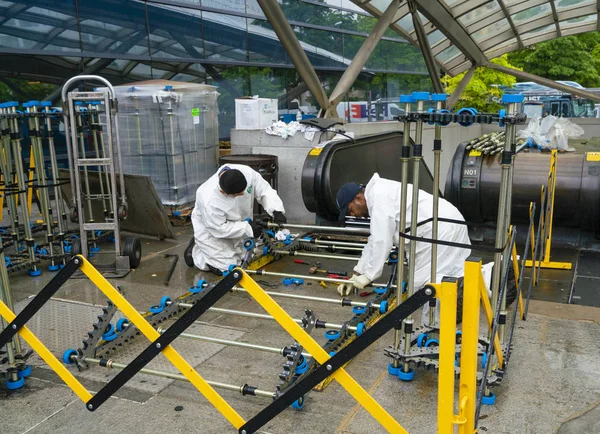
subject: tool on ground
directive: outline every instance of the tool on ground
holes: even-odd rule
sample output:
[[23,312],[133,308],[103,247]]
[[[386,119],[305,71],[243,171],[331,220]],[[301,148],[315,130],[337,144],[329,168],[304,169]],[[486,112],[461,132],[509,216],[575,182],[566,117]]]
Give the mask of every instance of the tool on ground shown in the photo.
[[328,286],[326,282],[322,281],[319,282],[319,283],[322,287],[327,288],[327,286]]
[[359,293],[360,298],[361,297],[365,297],[373,294],[375,292],[371,291],[366,291]]
[[347,272],[343,271],[332,271],[323,269],[319,269],[317,265],[313,265],[315,266],[310,267],[308,271],[310,274],[323,273],[330,275],[345,276],[347,276]]
[[177,254],[165,254],[164,257],[167,258],[173,258],[169,269],[166,276],[164,283],[165,286],[168,286],[174,272],[177,263],[179,259],[179,255]]
[[303,279],[293,278],[283,278],[283,284],[287,286],[292,284],[296,286],[298,286],[304,283],[304,281]]

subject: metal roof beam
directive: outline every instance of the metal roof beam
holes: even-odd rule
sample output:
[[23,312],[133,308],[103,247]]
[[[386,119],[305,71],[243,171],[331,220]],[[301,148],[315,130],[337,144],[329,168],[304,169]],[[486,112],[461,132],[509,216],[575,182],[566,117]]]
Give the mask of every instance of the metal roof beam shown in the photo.
[[549,0],[551,6],[553,18],[555,23],[557,35],[557,37],[561,37],[562,36],[560,27],[559,20],[554,0]]
[[517,40],[520,49],[524,48],[519,32],[518,32],[510,14],[509,13],[505,5],[503,0],[497,0],[498,3],[501,9],[504,13],[507,20]]
[[583,97],[600,103],[600,94],[593,93],[586,90],[562,84],[552,80],[529,73],[512,68],[507,67],[490,62],[488,62],[485,66],[492,69],[505,73],[526,81],[532,81],[542,85],[546,86],[577,96]]
[[440,3],[440,0],[420,0],[417,4],[417,9],[430,21],[466,56],[476,65],[486,64],[488,60],[475,42],[459,23],[455,20],[451,13]]
[[387,28],[391,24],[400,5],[400,0],[392,0],[386,10],[378,20],[368,37],[367,37],[342,76],[336,85],[329,99],[331,110],[328,110],[327,117],[338,117],[335,107],[341,100],[353,84],[381,39]]
[[410,8],[418,42],[422,52],[429,75],[436,93],[441,94],[445,92],[435,65],[435,59],[432,52],[427,35],[423,27],[421,20],[417,11],[415,2],[413,0],[409,0],[408,3]]
[[462,94],[466,88],[472,77],[477,66],[472,65],[471,67],[465,74],[454,91],[448,98],[446,104],[446,109],[451,110],[459,99]]
[[313,68],[307,55],[294,32],[277,0],[258,0],[258,3],[280,41],[296,68],[300,76],[305,82],[321,107],[321,109],[327,110],[330,104],[325,91],[318,76]]

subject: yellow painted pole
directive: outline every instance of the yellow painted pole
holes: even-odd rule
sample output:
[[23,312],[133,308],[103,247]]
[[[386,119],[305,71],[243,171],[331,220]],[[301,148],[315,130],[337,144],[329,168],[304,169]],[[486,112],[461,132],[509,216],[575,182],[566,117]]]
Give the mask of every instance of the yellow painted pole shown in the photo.
[[[488,325],[489,330],[492,330],[493,317],[494,317],[487,289],[483,280],[483,276],[481,276],[480,285],[480,296],[482,304]],[[496,355],[498,362],[502,367],[503,363],[503,354],[498,335],[497,334],[494,340],[494,344]]]
[[[232,425],[238,430],[246,422],[195,370],[170,344],[162,350],[162,353]],[[147,338],[152,342],[161,336],[126,299],[81,255],[77,255],[77,258],[82,261],[81,270],[121,311],[138,329]]]
[[[239,283],[261,306],[268,313],[298,342],[308,351],[319,364],[324,365],[330,358],[329,354],[301,327],[243,270],[237,268],[233,271],[242,273],[242,278]],[[344,368],[339,368],[332,375],[348,393],[354,397],[388,432],[396,434],[408,433],[384,408],[347,373]]]
[[456,325],[457,291],[457,283],[455,279],[453,282],[444,281],[435,287],[440,289],[436,293],[440,299],[440,335],[438,386],[438,434],[450,434],[454,432],[454,395],[455,373]]
[[[458,430],[459,434],[472,434],[475,430],[475,420],[477,385],[478,348],[480,300],[479,293],[482,280],[481,271],[482,262],[467,259],[465,263],[463,298],[463,307],[462,330],[459,393],[459,414],[461,418]],[[484,284],[483,290],[487,292]]]
[[550,262],[550,255],[552,234],[553,218],[554,201],[555,197],[556,177],[557,150],[552,150],[551,159],[549,178],[549,187],[548,220],[547,224],[548,229],[548,233],[546,241],[546,245],[544,258],[544,262]]
[[[89,401],[93,396],[84,387],[49,350],[44,345],[25,325],[17,332],[29,345],[49,366],[73,391],[83,402]],[[9,323],[15,319],[16,315],[0,299],[0,315]]]
[[[513,268],[515,277],[516,289],[518,292],[518,288],[520,272],[518,261],[517,257],[518,259],[516,244],[514,242],[511,254]],[[524,311],[524,307],[522,295],[523,290],[519,294],[518,302],[518,306],[520,313],[521,317],[523,317]],[[507,286],[508,288],[508,281]]]

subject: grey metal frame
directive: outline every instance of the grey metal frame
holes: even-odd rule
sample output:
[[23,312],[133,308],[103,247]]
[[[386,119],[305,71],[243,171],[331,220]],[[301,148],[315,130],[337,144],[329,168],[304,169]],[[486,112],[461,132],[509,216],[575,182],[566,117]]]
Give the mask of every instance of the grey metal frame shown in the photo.
[[[67,150],[71,147],[68,157],[73,199],[78,210],[82,254],[88,258],[88,231],[103,230],[113,230],[115,241],[115,266],[118,271],[129,271],[129,258],[121,255],[121,246],[119,222],[120,210],[126,209],[127,204],[122,166],[119,136],[113,132],[118,131],[118,119],[116,109],[116,96],[113,86],[104,78],[92,75],[79,75],[68,80],[62,90],[61,95],[67,106],[63,113],[65,128],[70,127],[70,134],[66,131]],[[84,155],[80,157],[78,148],[75,101],[103,101],[106,115],[106,132],[107,140],[104,158],[88,158]],[[110,200],[115,214],[111,222],[98,223],[92,222],[84,223],[85,215],[83,206],[82,181],[79,167],[94,166],[103,166],[110,175]],[[91,92],[67,92],[70,86],[76,82],[85,80],[99,82],[106,86],[108,90]],[[117,184],[116,170],[119,170],[119,183]],[[116,198],[120,190],[120,201]],[[99,171],[99,178],[103,173]],[[87,183],[87,179],[82,180]]]

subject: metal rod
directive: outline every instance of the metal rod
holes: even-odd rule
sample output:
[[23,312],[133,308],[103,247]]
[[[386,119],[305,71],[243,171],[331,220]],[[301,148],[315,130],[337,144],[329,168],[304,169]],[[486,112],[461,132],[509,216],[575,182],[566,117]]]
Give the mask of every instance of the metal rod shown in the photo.
[[[415,144],[413,148],[413,176],[412,189],[411,212],[411,228],[410,232],[412,236],[416,236],[417,232],[419,195],[419,171],[422,158],[422,134],[423,122],[419,119],[416,123],[415,140]],[[416,261],[416,241],[411,241],[409,248],[409,272],[407,286],[407,295],[409,298],[413,295],[415,287],[414,276]],[[411,341],[410,337],[412,332],[413,316],[409,315],[404,321],[405,333],[405,343],[404,354],[410,354],[411,349]],[[423,103],[422,99],[417,99],[417,112],[423,112]],[[403,367],[405,372],[411,371],[407,362]]]
[[19,133],[18,122],[16,118],[16,109],[14,106],[10,108],[10,113],[14,116],[9,120],[11,132],[11,140],[12,152],[14,160],[19,194],[19,202],[21,211],[27,249],[32,271],[37,271],[37,266],[35,262],[34,242],[31,229],[29,216],[27,208],[27,188],[23,166],[21,150],[21,137]]
[[60,248],[60,252],[62,259],[62,263],[65,264],[66,260],[64,256],[64,245],[63,241],[65,233],[65,226],[66,214],[64,208],[63,198],[61,189],[58,183],[59,176],[57,160],[51,119],[50,109],[47,105],[45,108],[45,120],[47,129],[48,141],[48,145],[50,156],[52,185],[54,186],[54,193],[57,211],[58,241]]
[[[438,238],[438,225],[439,203],[440,164],[441,152],[441,125],[437,122],[435,126],[434,149],[433,147],[434,158],[434,169],[433,192],[433,204],[432,227],[432,239],[437,240]],[[430,281],[433,283],[437,283],[437,243],[431,243],[431,272]],[[436,311],[436,306],[430,305],[429,316],[428,320],[431,326],[435,325]],[[442,101],[436,101],[436,112],[440,112],[442,109]]]
[[310,257],[326,259],[331,259],[353,261],[359,261],[361,257],[355,256],[327,255],[326,254],[312,253],[303,252],[295,251],[286,251],[276,250],[272,252],[284,256],[291,256]]
[[[206,342],[215,343],[230,346],[252,349],[265,352],[273,353],[285,356],[285,352],[286,348],[281,348],[258,345],[254,344],[211,337],[186,333],[181,333],[178,337]],[[156,330],[161,334],[162,334],[167,330],[159,326]],[[303,352],[302,355],[306,358],[311,358],[310,353]],[[122,326],[125,328],[131,324],[127,321],[125,321]]]
[[[512,190],[515,154],[514,153],[515,149],[514,142],[516,131],[515,125],[511,124],[507,124],[505,130],[505,143],[510,144],[511,156],[511,161],[508,167],[508,177],[506,189],[506,206],[505,229],[507,231],[511,223],[512,199]],[[501,305],[501,315],[506,317],[507,313],[506,304],[506,290],[504,295],[500,301]],[[514,103],[508,104],[508,115],[514,115],[518,110],[518,104]],[[499,328],[499,338],[502,344],[504,343],[505,335],[505,324],[501,324]],[[505,253],[509,256],[504,256],[504,260],[509,261],[513,250],[510,250]]]
[[[251,318],[261,319],[276,320],[273,316],[267,314],[263,314],[243,311],[213,307],[208,309],[209,311]],[[325,328],[330,328],[340,330],[343,328],[343,325],[333,323],[329,323],[325,322]],[[193,304],[185,303],[178,303],[178,306],[185,308],[189,308],[193,307]],[[292,320],[298,324],[302,324],[304,320],[300,319],[294,319]],[[356,331],[357,327],[355,326],[347,326],[346,329]],[[174,303],[172,301],[168,301],[167,305]]]
[[[399,231],[401,233],[406,226],[407,201],[408,191],[408,168],[410,152],[410,121],[404,120],[403,143],[400,161],[401,171],[401,184],[400,205],[399,214],[400,212]],[[400,304],[401,296],[401,290],[404,280],[404,260],[405,238],[399,235],[398,256],[397,273],[396,296],[397,304]],[[398,352],[400,345],[402,324],[398,324],[395,328],[394,333],[393,349]],[[407,101],[405,104],[405,112],[408,113],[411,111],[411,105],[410,98],[407,97]],[[400,364],[398,359],[393,359],[393,367],[398,368]]]
[[[532,264],[531,269],[532,271],[527,294],[525,305],[524,320],[526,320],[528,311],[529,304],[533,283],[535,280],[537,285],[536,274],[536,265],[538,261],[539,251],[539,247],[541,243],[540,237],[541,235],[541,229],[544,213],[546,196],[544,195],[541,200],[540,215],[538,223],[538,227],[536,232],[534,252],[532,259]],[[541,262],[541,258],[539,258],[539,262]]]
[[[182,381],[189,382],[189,381],[185,376],[181,374],[147,368],[142,368],[138,372],[145,374]],[[87,363],[94,364],[110,369],[115,369],[120,370],[124,369],[129,365],[116,362],[110,359],[108,360],[85,357],[82,360]],[[242,391],[244,390],[244,386],[237,386],[229,384],[207,380],[205,379],[206,383],[213,387],[228,390],[240,392],[245,395]],[[275,393],[266,391],[265,390],[255,389],[252,394],[258,396],[270,398],[275,398]],[[77,356],[71,356],[74,358]]]
[[297,229],[309,231],[325,232],[336,233],[345,233],[363,235],[370,235],[370,230],[366,229],[354,228],[322,226],[311,225],[291,224],[278,224],[270,222],[267,224],[269,228],[280,229]]
[[[20,238],[19,224],[19,220],[17,208],[17,193],[11,191],[14,187],[13,180],[14,180],[12,160],[11,143],[10,134],[5,134],[2,138],[2,147],[4,154],[0,159],[2,166],[4,190],[4,194],[7,199],[7,205],[10,214],[11,236],[12,240],[14,241],[15,251],[17,251]],[[4,131],[9,131],[9,126],[5,108],[0,108],[0,113],[2,116],[0,128],[0,135]]]
[[[495,305],[495,312],[492,330],[490,336],[489,344],[486,353],[486,362],[484,366],[483,373],[478,395],[477,402],[475,420],[476,428],[478,422],[483,396],[488,396],[487,379],[489,368],[495,361],[496,357],[492,357],[492,353],[494,349],[494,341],[498,331],[499,323],[499,319],[501,314],[500,309],[501,307],[497,300],[492,300]],[[499,292],[499,297],[505,298],[506,292],[508,272],[510,262],[508,259],[504,266],[503,280]],[[516,231],[513,231],[509,248],[511,252],[516,238]]]
[[[295,299],[336,304],[344,306],[352,306],[367,307],[368,303],[366,302],[359,302],[348,299],[343,298],[337,299],[309,296],[297,294],[291,294],[268,291],[265,291],[265,293],[271,296],[275,297]],[[232,288],[232,292],[241,292],[248,293],[245,289],[237,287]],[[370,306],[374,309],[379,309],[381,304],[377,303],[372,303]]]
[[[325,277],[321,277],[313,275],[306,275],[283,273],[277,272],[273,272],[261,270],[249,270],[244,270],[247,274],[256,275],[260,275],[280,277],[287,277],[305,279],[305,280],[322,281],[329,283],[348,283],[348,280],[342,279],[338,279]],[[387,287],[387,284],[381,283],[372,283],[367,286],[378,287]],[[392,285],[392,288],[396,288],[396,285]]]
[[367,244],[361,243],[347,242],[343,242],[323,240],[313,240],[299,239],[298,241],[303,243],[318,244],[329,246],[352,247],[357,247],[361,248],[361,251],[365,246]]

